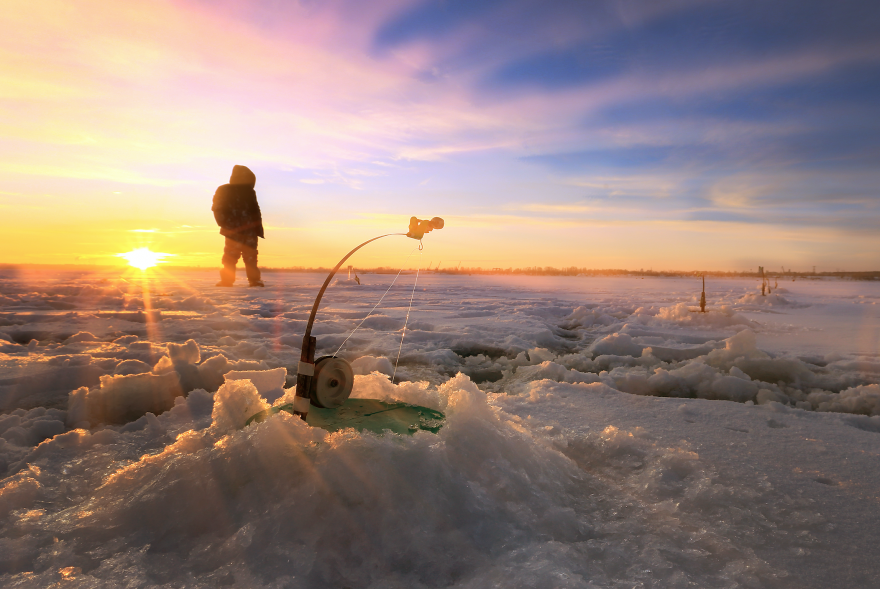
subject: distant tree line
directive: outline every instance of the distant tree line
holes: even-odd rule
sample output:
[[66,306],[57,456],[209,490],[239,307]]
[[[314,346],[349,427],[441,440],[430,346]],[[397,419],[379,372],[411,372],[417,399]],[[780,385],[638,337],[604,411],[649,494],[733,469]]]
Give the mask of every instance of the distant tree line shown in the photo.
[[[670,271],[615,269],[598,269],[572,266],[559,268],[548,266],[530,266],[519,268],[505,268],[457,267],[422,269],[421,273],[456,275],[508,275],[531,276],[607,276],[670,277],[744,277],[761,278],[760,272],[751,270],[747,271],[714,271],[710,270]],[[811,279],[825,277],[853,280],[880,280],[880,271],[799,272],[790,269],[781,271],[765,271],[763,276],[784,279]],[[26,268],[91,270],[99,271],[116,267],[99,265],[65,265],[11,264],[0,263],[0,270],[15,271]],[[262,268],[263,271],[273,273],[329,273],[330,267],[311,267],[297,266],[281,268]],[[358,274],[396,274],[401,268],[381,266],[372,268],[355,267]],[[167,271],[182,271],[215,269],[213,267],[193,266],[176,266],[162,263],[161,269]],[[348,268],[341,268],[337,276],[344,276]],[[404,269],[403,273],[414,273],[416,269]]]
[[[616,269],[598,269],[572,266],[560,268],[549,266],[530,266],[519,268],[509,268],[453,267],[426,270],[421,268],[422,273],[457,275],[514,275],[537,276],[602,276],[677,277],[711,276],[720,277],[748,277],[761,278],[761,273],[753,271],[667,271]],[[799,272],[788,270],[784,272],[765,271],[764,275],[782,278],[805,279],[824,277],[831,277],[855,280],[880,280],[880,271],[871,271],[849,272],[845,271],[825,272]],[[332,269],[323,267],[292,267],[290,268],[264,268],[265,272],[284,272],[327,273]],[[373,268],[356,267],[358,274],[396,274],[401,269],[381,266]],[[413,273],[416,269],[405,269],[404,273]]]

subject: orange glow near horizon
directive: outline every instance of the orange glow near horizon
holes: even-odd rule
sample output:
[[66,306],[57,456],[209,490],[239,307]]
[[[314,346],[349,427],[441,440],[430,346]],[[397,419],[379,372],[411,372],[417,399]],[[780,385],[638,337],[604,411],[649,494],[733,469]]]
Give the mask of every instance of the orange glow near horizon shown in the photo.
[[142,271],[155,266],[160,263],[163,263],[163,258],[172,256],[172,254],[151,251],[148,247],[141,247],[126,253],[117,254],[117,256],[126,259],[132,267],[140,269]]

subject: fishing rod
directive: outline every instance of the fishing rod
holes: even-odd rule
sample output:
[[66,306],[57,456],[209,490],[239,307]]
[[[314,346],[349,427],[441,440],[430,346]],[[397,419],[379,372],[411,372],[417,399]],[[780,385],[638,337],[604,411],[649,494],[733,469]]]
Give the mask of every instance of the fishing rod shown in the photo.
[[315,360],[316,340],[311,334],[315,318],[323,296],[333,277],[349,257],[366,245],[381,238],[400,235],[418,240],[420,250],[423,236],[434,229],[442,229],[445,225],[443,218],[435,217],[429,220],[422,220],[411,216],[408,233],[395,233],[382,235],[366,241],[353,249],[341,259],[328,275],[316,297],[304,333],[301,351],[301,358],[297,367],[296,391],[293,406],[294,414],[305,420],[311,404],[321,408],[338,408],[350,397],[353,385],[353,372],[349,363],[345,360],[336,356],[325,356]]

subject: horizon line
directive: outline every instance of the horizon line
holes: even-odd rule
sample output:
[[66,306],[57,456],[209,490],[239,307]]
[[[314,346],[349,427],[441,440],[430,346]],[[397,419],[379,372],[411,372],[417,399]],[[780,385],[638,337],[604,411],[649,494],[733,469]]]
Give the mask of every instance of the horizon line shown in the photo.
[[[564,267],[542,266],[510,267],[506,268],[460,267],[418,269],[410,268],[394,268],[387,265],[368,268],[352,268],[358,272],[364,274],[385,274],[399,271],[404,272],[458,275],[483,274],[489,275],[566,276],[593,275],[622,275],[667,277],[672,276],[709,276],[762,277],[761,270],[756,270],[667,270],[611,268],[591,268],[571,266]],[[880,280],[880,270],[782,271],[767,270],[762,274],[766,277],[848,277],[866,280]],[[0,270],[10,270],[30,268],[47,270],[66,268],[84,270],[106,270],[129,269],[130,266],[111,264],[78,264],[0,263]],[[328,266],[307,267],[303,266],[292,266],[288,267],[262,267],[260,271],[271,273],[328,273],[332,268]],[[217,270],[216,266],[183,266],[163,264],[154,267],[166,271],[204,271]],[[340,273],[348,268],[340,268]]]

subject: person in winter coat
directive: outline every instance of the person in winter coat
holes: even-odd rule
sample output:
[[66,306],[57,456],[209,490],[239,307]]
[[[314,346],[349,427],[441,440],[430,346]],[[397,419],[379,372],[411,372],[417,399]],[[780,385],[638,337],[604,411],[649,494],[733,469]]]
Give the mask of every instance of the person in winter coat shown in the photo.
[[218,187],[213,198],[212,210],[221,233],[226,238],[220,273],[221,280],[216,286],[232,286],[235,279],[236,267],[239,257],[243,258],[246,273],[250,286],[264,286],[257,264],[258,238],[265,238],[260,209],[254,188],[256,179],[254,173],[245,166],[234,165],[229,183]]

